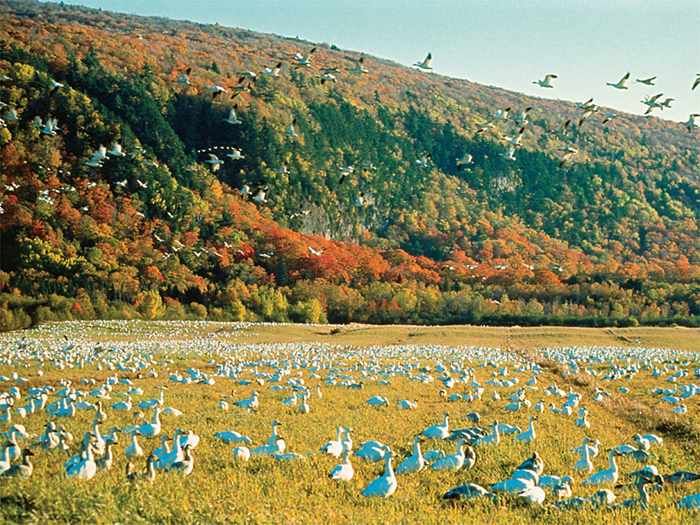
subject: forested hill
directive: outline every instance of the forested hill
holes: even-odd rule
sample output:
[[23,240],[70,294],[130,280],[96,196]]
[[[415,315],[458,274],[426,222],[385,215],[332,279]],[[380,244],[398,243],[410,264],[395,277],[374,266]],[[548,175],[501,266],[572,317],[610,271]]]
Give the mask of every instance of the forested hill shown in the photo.
[[69,6],[0,0],[0,329],[51,319],[110,317],[249,319],[320,321],[628,324],[645,323],[697,324],[700,314],[700,269],[698,219],[700,197],[699,136],[697,129],[657,118],[628,115],[592,105],[535,98],[411,68],[334,46],[219,26],[131,16]]

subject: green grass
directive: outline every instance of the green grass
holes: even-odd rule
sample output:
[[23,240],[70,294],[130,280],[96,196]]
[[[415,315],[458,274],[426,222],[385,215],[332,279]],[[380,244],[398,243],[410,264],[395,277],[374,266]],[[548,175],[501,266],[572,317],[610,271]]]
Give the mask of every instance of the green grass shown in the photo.
[[[328,326],[135,323],[69,323],[0,336],[0,347],[22,336],[61,346],[61,333],[84,344],[134,341],[162,343],[162,354],[174,358],[174,363],[160,366],[158,379],[136,379],[134,374],[123,374],[145,389],[144,398],[156,397],[159,384],[167,383],[166,404],[184,411],[182,418],[163,417],[164,431],[171,434],[175,428],[191,429],[203,439],[195,451],[195,473],[184,479],[174,473],[160,474],[153,484],[131,485],[124,478],[126,436],[121,436],[114,469],[83,482],[65,478],[63,467],[66,455],[36,450],[34,476],[28,480],[0,479],[0,515],[5,522],[120,523],[161,522],[196,523],[511,523],[698,523],[700,514],[677,511],[673,504],[683,495],[700,490],[700,483],[653,495],[651,510],[604,510],[560,511],[546,504],[543,508],[522,507],[504,497],[495,504],[488,502],[445,504],[439,498],[447,489],[464,482],[491,483],[507,477],[515,465],[536,450],[544,457],[547,473],[571,474],[575,456],[569,449],[579,444],[584,434],[571,419],[544,412],[537,421],[537,441],[532,445],[517,444],[507,436],[496,448],[477,448],[477,465],[470,471],[454,473],[425,472],[401,478],[395,496],[381,501],[364,499],[359,492],[382,468],[380,464],[368,464],[354,458],[356,477],[344,485],[327,479],[327,473],[338,460],[317,454],[320,444],[334,437],[336,424],[352,426],[355,446],[368,439],[377,439],[390,445],[398,457],[409,453],[411,437],[448,410],[454,426],[465,426],[465,414],[476,409],[487,423],[496,419],[526,427],[528,412],[509,414],[503,411],[504,400],[493,402],[489,385],[481,402],[446,403],[438,394],[441,383],[421,384],[394,376],[388,388],[366,378],[366,387],[359,391],[324,385],[325,371],[321,371],[322,400],[312,395],[310,415],[300,415],[278,402],[290,392],[273,392],[269,386],[241,386],[217,376],[215,385],[178,385],[167,381],[167,373],[193,366],[212,373],[211,359],[222,362],[221,356],[170,354],[169,346],[195,338],[213,346],[220,343],[305,342],[356,346],[358,351],[367,345],[424,344],[495,346],[511,349],[514,356],[535,355],[537,347],[574,345],[627,346],[638,340],[638,346],[698,350],[698,330],[645,328],[624,330],[548,328],[406,327],[346,326],[332,336]],[[663,447],[655,449],[652,462],[664,473],[675,469],[700,470],[700,423],[696,401],[689,401],[689,415],[678,419],[648,391],[653,387],[671,385],[642,371],[625,384],[633,390],[627,397],[616,394],[618,384],[585,377],[562,377],[560,367],[543,361],[546,368],[539,378],[539,390],[528,395],[533,402],[543,398],[542,389],[552,383],[581,392],[590,411],[591,435],[601,440],[605,448],[627,441],[638,431],[653,431],[666,439]],[[288,450],[310,455],[301,463],[279,463],[264,457],[238,466],[231,461],[231,447],[212,439],[215,431],[234,428],[260,443],[268,437],[272,418],[281,419]],[[19,371],[35,385],[91,376],[101,381],[115,372],[88,369],[52,370],[39,379],[35,365]],[[251,415],[235,409],[223,413],[216,407],[221,395],[248,396],[256,387],[261,394],[261,410]],[[62,421],[78,439],[90,424],[92,413],[81,412],[75,419]],[[337,363],[351,364],[359,362],[341,348],[324,349]],[[111,411],[103,430],[130,423],[130,415]],[[388,409],[373,409],[364,402],[375,393],[387,396],[392,404]],[[598,384],[614,394],[611,402],[595,404],[590,395]],[[21,421],[31,433],[39,434],[45,415],[35,415]],[[400,412],[394,404],[401,398],[417,399],[418,409]],[[495,370],[474,364],[476,377],[483,385]],[[629,458],[619,462],[623,475],[641,466]],[[580,486],[581,476],[575,475],[574,495],[588,495],[593,491]],[[364,361],[383,365],[397,360],[360,357]],[[632,490],[616,489],[619,500],[633,496]],[[145,451],[157,446],[156,440],[140,440]],[[425,448],[452,448],[452,443],[430,443]],[[303,373],[307,385],[315,392],[316,380]],[[605,466],[604,451],[595,461],[596,470]],[[421,364],[435,365],[434,360],[421,359]],[[7,375],[13,368],[4,366],[0,372]],[[520,373],[521,384],[530,376]],[[681,382],[693,382],[692,374]]]

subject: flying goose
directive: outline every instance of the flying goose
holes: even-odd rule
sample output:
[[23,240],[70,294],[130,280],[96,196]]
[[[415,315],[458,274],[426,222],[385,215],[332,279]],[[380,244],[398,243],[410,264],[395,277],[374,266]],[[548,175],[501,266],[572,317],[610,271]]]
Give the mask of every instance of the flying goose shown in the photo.
[[366,74],[369,72],[367,68],[364,67],[364,56],[362,56],[357,60],[355,61],[353,67],[349,69],[349,72],[361,75]]
[[659,98],[663,96],[663,92],[658,94],[651,97],[644,97],[646,98],[640,102],[648,107],[644,114],[647,115],[651,113],[655,108],[661,108],[661,104],[658,102]]
[[219,159],[217,155],[210,153],[208,155],[209,158],[206,160],[204,162],[210,165],[213,173],[219,170],[221,166],[221,165],[225,164],[223,160]]
[[189,76],[191,73],[191,69],[189,66],[185,71],[179,74],[177,78],[177,83],[180,85],[184,86],[188,86],[190,85],[190,81]]
[[559,77],[555,74],[548,74],[543,78],[545,79],[541,80],[533,81],[532,83],[544,88],[553,88],[555,87],[551,84],[552,79],[556,79]]
[[64,87],[64,84],[60,83],[53,79],[50,79],[50,94],[52,95],[56,93],[60,88]]
[[629,88],[626,86],[626,82],[628,81],[630,77],[630,73],[628,72],[616,83],[607,82],[606,85],[607,85],[616,89],[624,90]]
[[99,168],[103,166],[103,162],[107,157],[107,150],[105,146],[100,145],[97,150],[94,151],[90,159],[86,161],[86,165],[90,167]]
[[297,121],[295,117],[288,127],[286,131],[287,136],[291,139],[296,139],[298,136],[295,129],[295,125]]
[[267,202],[266,197],[267,192],[267,188],[260,188],[257,192],[252,198],[253,201],[258,204],[263,204]]
[[461,158],[456,161],[456,162],[457,167],[460,167],[467,166],[473,163],[473,157],[472,155],[467,153]]
[[695,90],[695,89],[699,84],[700,86],[700,73],[698,73],[697,75],[696,73],[696,78],[693,84],[692,85],[691,90]]
[[116,142],[114,142],[111,147],[110,151],[106,153],[108,154],[107,155],[114,157],[122,157],[126,155],[123,151],[122,145]]
[[698,126],[695,121],[695,118],[700,117],[700,113],[693,113],[695,114],[690,114],[688,121],[684,124],[687,130],[691,133],[693,132],[693,129],[698,127]]
[[232,148],[230,153],[227,153],[226,156],[232,160],[240,160],[245,158],[240,149],[234,148]]
[[279,77],[283,63],[278,61],[277,65],[272,68],[266,67],[263,69],[262,74],[264,76],[276,78]]
[[213,85],[208,88],[208,92],[212,95],[212,99],[216,99],[220,94],[228,92],[227,91],[224,87],[217,85]]
[[237,125],[242,124],[242,122],[238,117],[235,108],[238,106],[233,106],[235,107],[231,108],[228,116],[224,121],[232,125]]
[[415,68],[416,67],[423,70],[432,70],[432,54],[429,52],[426,57],[422,62],[417,62],[413,64]]
[[321,83],[322,85],[326,83],[327,82],[333,82],[333,83],[337,82],[337,78],[334,74],[329,72],[326,72],[322,74],[321,79]]
[[305,56],[298,52],[292,57],[296,62],[297,66],[305,67],[309,67],[311,64],[311,59],[316,50],[316,46]]
[[49,136],[55,136],[57,131],[61,131],[58,127],[58,123],[57,119],[53,118],[48,118],[41,129],[41,134]]
[[654,81],[658,77],[654,76],[649,78],[643,79],[636,79],[636,82],[650,86],[654,86],[655,85]]

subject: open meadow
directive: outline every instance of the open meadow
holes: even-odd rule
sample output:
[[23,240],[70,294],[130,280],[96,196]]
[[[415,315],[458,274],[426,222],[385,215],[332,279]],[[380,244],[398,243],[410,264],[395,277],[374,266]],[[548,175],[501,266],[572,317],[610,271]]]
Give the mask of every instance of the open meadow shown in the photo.
[[[0,521],[31,523],[138,523],[143,522],[234,523],[699,523],[700,511],[678,508],[677,501],[700,492],[700,481],[680,481],[679,471],[700,472],[700,419],[696,397],[700,390],[699,330],[680,328],[615,329],[293,325],[185,322],[96,321],[46,324],[32,330],[0,334],[0,428],[8,439],[3,460],[28,447],[33,470],[29,478],[0,476]],[[465,465],[457,470],[434,470],[428,462],[419,472],[396,474],[397,490],[388,498],[362,496],[364,488],[385,470],[383,458],[390,454],[394,469],[411,454],[417,469],[413,437],[434,426],[420,442],[422,456],[437,457],[437,466]],[[489,490],[496,483],[508,491],[468,500],[442,500],[448,489],[473,482]],[[342,460],[320,449],[328,442],[328,451],[341,455],[347,447],[355,475],[348,481],[329,479],[329,472]],[[154,456],[155,480],[146,477],[147,458],[166,435],[178,444]],[[525,476],[513,472],[537,451],[538,457]],[[517,494],[521,482],[531,500],[545,494],[543,504],[529,503]],[[376,463],[356,456],[362,448],[378,458]],[[9,470],[20,474],[21,457],[10,460]],[[592,486],[583,482],[591,475],[603,483]],[[127,479],[127,451],[134,479]],[[589,436],[589,445],[574,451]],[[382,443],[363,447],[370,439]],[[450,415],[445,429],[442,414]]]

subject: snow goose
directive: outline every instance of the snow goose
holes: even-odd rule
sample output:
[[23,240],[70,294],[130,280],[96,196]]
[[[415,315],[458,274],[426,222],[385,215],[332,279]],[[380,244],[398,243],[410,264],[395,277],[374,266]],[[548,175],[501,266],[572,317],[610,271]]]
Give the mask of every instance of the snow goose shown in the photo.
[[636,82],[639,83],[650,86],[654,86],[655,85],[654,81],[658,77],[654,76],[644,79],[636,79]]
[[413,64],[415,68],[416,67],[423,70],[432,70],[432,54],[429,52],[423,61],[417,62]]
[[295,60],[297,66],[304,67],[309,67],[311,64],[312,55],[314,54],[317,48],[313,47],[307,55],[304,55],[298,52],[293,55],[293,59]]
[[181,460],[175,461],[172,463],[169,469],[175,471],[179,473],[183,476],[187,476],[191,474],[193,470],[194,463],[194,459],[192,455],[192,447],[188,444],[183,447],[183,457]]
[[33,465],[30,459],[30,457],[34,455],[32,451],[26,448],[22,450],[22,463],[11,465],[8,469],[1,472],[0,476],[7,477],[13,477],[30,478],[33,472]]
[[224,121],[232,125],[238,125],[242,124],[242,122],[238,117],[236,111],[236,106],[232,107],[234,108],[231,108],[228,116]]
[[354,452],[354,455],[369,462],[376,462],[382,460],[388,447],[380,442],[372,439],[361,444],[357,451]]
[[364,66],[364,57],[360,57],[359,59],[355,61],[353,67],[349,69],[349,72],[353,74],[359,75],[363,75],[369,73],[368,69]]
[[0,475],[11,467],[10,451],[9,448],[10,444],[6,443],[2,448],[2,457],[0,457]]
[[428,439],[446,439],[449,435],[449,414],[445,413],[443,417],[443,422],[429,426],[423,430],[422,435]]
[[397,488],[397,480],[392,467],[392,453],[389,447],[384,446],[384,472],[378,477],[373,480],[363,489],[362,494],[365,497],[378,497],[387,498],[394,494]]
[[140,457],[144,455],[143,449],[141,447],[138,442],[137,437],[139,434],[138,430],[131,433],[131,437],[130,444],[126,448],[124,452],[127,458]]
[[52,95],[56,93],[59,89],[64,87],[64,84],[56,81],[57,80],[51,79],[50,80],[50,94]]
[[517,441],[527,443],[531,443],[535,440],[536,436],[534,425],[534,422],[537,418],[534,416],[530,416],[528,429],[523,432],[516,435],[515,437]]
[[208,159],[204,161],[205,163],[210,165],[212,172],[215,172],[219,170],[224,163],[224,161],[218,158],[218,156],[212,153],[208,153]]
[[249,460],[251,455],[250,448],[242,446],[232,448],[232,455],[235,462],[244,462]]
[[616,89],[623,90],[629,89],[628,88],[626,84],[630,77],[630,73],[628,72],[616,83],[607,82],[606,85],[607,85]]
[[417,407],[417,402],[406,399],[403,399],[398,401],[397,405],[400,410],[409,410],[416,409]]
[[615,457],[620,454],[614,449],[609,451],[608,458],[609,465],[607,469],[600,470],[592,474],[582,482],[583,485],[592,486],[605,484],[609,483],[614,485],[617,481],[619,476],[619,472]]
[[541,87],[546,88],[554,88],[554,87],[551,82],[553,79],[557,79],[559,77],[555,74],[548,74],[541,80],[533,81],[532,83]]
[[110,150],[107,153],[108,156],[115,157],[124,157],[125,155],[122,145],[116,142],[114,142],[111,146]]
[[142,481],[153,482],[156,476],[155,462],[156,460],[154,454],[150,454],[147,458],[146,463],[146,470],[143,472],[135,472],[132,462],[127,462],[126,467],[126,477],[128,481],[133,482]]
[[461,500],[474,499],[484,497],[495,499],[496,495],[492,492],[477,484],[473,483],[468,483],[453,488],[446,492],[442,497],[443,499],[450,500]]
[[423,438],[419,435],[414,437],[412,448],[412,454],[406,458],[397,466],[396,471],[397,474],[405,474],[419,472],[425,468],[426,461],[425,460],[422,453],[420,443]]
[[208,92],[212,95],[212,99],[216,99],[217,97],[223,93],[226,93],[227,91],[224,87],[217,85],[213,85],[208,88]]
[[456,471],[462,469],[462,468],[469,469],[473,466],[476,460],[476,455],[474,449],[470,446],[465,444],[464,440],[458,440],[456,444],[456,449],[454,454],[448,455],[435,461],[431,466],[431,470],[445,470]]
[[227,444],[236,443],[243,443],[247,445],[253,444],[251,438],[238,432],[233,430],[225,431],[216,432],[214,435],[215,438],[222,441]]
[[531,505],[542,505],[544,501],[545,497],[545,491],[541,488],[537,486],[532,486],[518,493],[517,496],[519,499]]
[[336,458],[340,457],[344,449],[342,443],[341,438],[343,431],[343,427],[339,425],[336,429],[336,439],[328,441],[319,448],[321,453],[330,455]]
[[146,438],[153,438],[159,435],[161,431],[161,422],[160,420],[161,408],[157,406],[154,409],[153,415],[151,421],[142,423],[138,428],[140,434]]
[[516,468],[516,472],[519,471],[532,471],[538,476],[542,475],[544,468],[544,462],[540,455],[536,451],[531,456],[524,461]]
[[283,64],[282,62],[278,62],[273,68],[267,67],[263,68],[262,75],[268,77],[276,78],[280,75]]
[[260,188],[252,198],[253,201],[257,204],[261,205],[267,202],[266,197],[267,193],[266,188]]
[[234,148],[232,148],[230,152],[225,155],[232,160],[241,160],[245,158],[240,149]]
[[192,71],[190,67],[187,68],[187,69],[179,74],[177,78],[177,83],[182,86],[188,86],[190,85],[190,81],[189,77]]
[[389,402],[387,398],[379,395],[375,395],[368,399],[367,402],[368,405],[376,408],[381,407],[389,407]]
[[258,409],[259,405],[259,395],[257,391],[254,391],[250,397],[235,401],[234,404],[238,407],[248,411],[254,411]]
[[329,478],[338,481],[350,481],[354,475],[354,469],[349,457],[350,451],[346,448],[344,446],[341,455],[341,463],[337,464],[329,473]]

